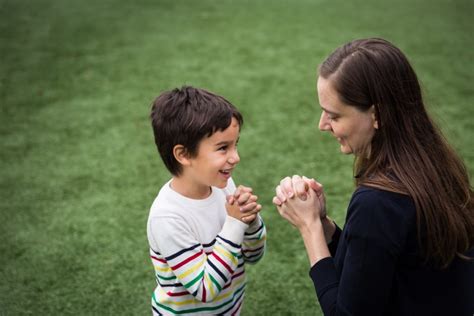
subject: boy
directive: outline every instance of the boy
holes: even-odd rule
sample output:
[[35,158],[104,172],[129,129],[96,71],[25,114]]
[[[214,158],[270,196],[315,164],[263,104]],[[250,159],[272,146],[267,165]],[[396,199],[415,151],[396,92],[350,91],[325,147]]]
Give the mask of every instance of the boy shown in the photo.
[[151,256],[158,284],[152,295],[152,315],[173,314],[239,314],[244,295],[245,281],[244,263],[255,263],[264,255],[266,232],[263,222],[258,213],[261,208],[250,188],[240,186],[237,190],[230,175],[240,160],[237,150],[240,128],[243,123],[242,116],[234,106],[222,97],[201,89],[184,87],[161,94],[153,103],[151,116],[156,145],[164,163],[172,175],[172,179],[163,186],[152,205],[147,225],[147,232]]

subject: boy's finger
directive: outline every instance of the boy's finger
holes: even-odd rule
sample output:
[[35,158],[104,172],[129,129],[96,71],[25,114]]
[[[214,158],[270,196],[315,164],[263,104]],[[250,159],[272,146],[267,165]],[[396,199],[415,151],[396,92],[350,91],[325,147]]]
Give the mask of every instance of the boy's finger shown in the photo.
[[230,215],[234,217],[235,217],[236,214],[240,213],[240,209],[237,205],[233,204],[234,205],[228,203],[227,202],[225,206],[228,213]]
[[250,187],[248,187],[241,185],[239,185],[240,191],[242,192],[246,192],[250,193],[254,190]]
[[239,206],[240,205],[242,205],[250,203],[255,202],[259,199],[258,198],[256,195],[252,195],[251,193],[245,193],[245,194],[240,196],[238,199]]
[[241,205],[245,203],[250,199],[251,195],[250,193],[246,192],[244,193],[242,193],[237,199],[238,204]]
[[259,213],[262,207],[260,204],[255,203],[251,203],[251,206],[247,207],[247,205],[244,207],[242,207],[240,208],[241,212],[249,214],[254,214]]
[[236,189],[234,193],[234,197],[238,198],[238,196],[240,196],[244,191],[245,193],[245,187],[241,185],[239,185]]
[[249,203],[244,205],[240,207],[241,212],[249,212],[255,209],[257,205],[257,203],[255,202],[251,202],[253,203]]
[[234,193],[234,196],[238,197],[239,196],[244,193],[251,193],[253,191],[252,188],[241,185],[239,185]]
[[256,216],[255,214],[253,215],[242,217],[242,221],[248,224],[255,220]]

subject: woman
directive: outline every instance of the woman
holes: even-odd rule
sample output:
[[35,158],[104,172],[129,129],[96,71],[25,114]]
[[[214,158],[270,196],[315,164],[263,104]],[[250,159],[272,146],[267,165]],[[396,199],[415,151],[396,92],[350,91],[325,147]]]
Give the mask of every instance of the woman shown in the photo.
[[310,275],[314,283],[319,301],[325,315],[474,315],[474,266],[473,259],[474,223],[473,196],[468,174],[462,162],[445,140],[426,112],[417,76],[402,51],[383,39],[364,39],[353,41],[335,50],[320,66],[317,87],[322,112],[319,124],[319,130],[330,132],[339,142],[341,153],[355,155],[356,189],[349,204],[345,225],[342,231],[326,216],[324,193],[320,184],[305,177],[294,176],[281,181],[273,201],[281,215],[300,230],[311,265]]

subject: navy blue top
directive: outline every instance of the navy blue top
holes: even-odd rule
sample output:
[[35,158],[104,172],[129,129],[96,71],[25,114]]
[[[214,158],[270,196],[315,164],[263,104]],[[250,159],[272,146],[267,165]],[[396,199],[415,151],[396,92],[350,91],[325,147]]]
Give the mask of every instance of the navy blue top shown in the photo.
[[[474,262],[456,258],[447,269],[439,270],[423,264],[417,239],[416,212],[413,200],[408,196],[361,186],[354,192],[347,212],[346,223],[342,232],[338,226],[329,248],[332,256],[319,261],[310,269],[310,275],[314,283],[320,305],[325,315],[459,315],[474,316]],[[474,249],[467,254],[474,258]]]

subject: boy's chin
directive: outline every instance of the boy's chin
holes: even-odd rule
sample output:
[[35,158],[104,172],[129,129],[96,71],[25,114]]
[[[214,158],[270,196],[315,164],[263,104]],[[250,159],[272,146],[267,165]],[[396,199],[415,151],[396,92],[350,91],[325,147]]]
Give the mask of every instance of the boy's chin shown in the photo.
[[226,188],[228,183],[228,180],[220,182],[214,186],[218,187],[216,188],[222,189]]

